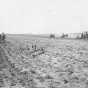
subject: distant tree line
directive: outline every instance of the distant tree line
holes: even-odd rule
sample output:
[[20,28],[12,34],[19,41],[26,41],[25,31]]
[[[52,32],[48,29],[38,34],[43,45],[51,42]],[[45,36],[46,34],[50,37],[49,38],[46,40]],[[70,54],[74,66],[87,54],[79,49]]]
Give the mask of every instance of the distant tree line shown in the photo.
[[54,34],[50,34],[50,38],[55,38],[55,35]]
[[[48,36],[52,39],[55,39],[56,38],[55,34],[51,34]],[[68,34],[65,34],[63,33],[60,38],[67,38],[68,36]]]
[[67,38],[68,36],[68,34],[64,34],[64,32],[61,36],[61,38]]

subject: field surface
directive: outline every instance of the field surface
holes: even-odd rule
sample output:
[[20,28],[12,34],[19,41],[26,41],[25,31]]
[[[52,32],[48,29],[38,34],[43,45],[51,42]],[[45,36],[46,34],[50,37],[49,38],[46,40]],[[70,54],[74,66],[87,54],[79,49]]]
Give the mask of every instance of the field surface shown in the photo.
[[11,35],[7,36],[7,39],[5,43],[1,43],[0,46],[0,88],[88,88],[88,41],[86,40],[68,39],[52,39],[35,36],[15,35]]

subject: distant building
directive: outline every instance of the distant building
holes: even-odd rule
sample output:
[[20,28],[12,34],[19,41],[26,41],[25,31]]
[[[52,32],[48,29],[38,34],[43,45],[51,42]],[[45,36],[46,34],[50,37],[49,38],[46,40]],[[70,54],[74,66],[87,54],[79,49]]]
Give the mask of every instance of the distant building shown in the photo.
[[81,38],[81,33],[69,33],[68,36],[68,38]]
[[86,32],[82,32],[82,34],[81,38],[84,39],[88,39],[88,31],[84,31]]

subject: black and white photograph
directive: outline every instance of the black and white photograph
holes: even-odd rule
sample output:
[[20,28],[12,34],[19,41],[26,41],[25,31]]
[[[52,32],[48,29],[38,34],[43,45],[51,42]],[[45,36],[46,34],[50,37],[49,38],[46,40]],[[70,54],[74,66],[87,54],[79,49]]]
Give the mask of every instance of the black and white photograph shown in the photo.
[[88,88],[88,0],[0,0],[0,88]]

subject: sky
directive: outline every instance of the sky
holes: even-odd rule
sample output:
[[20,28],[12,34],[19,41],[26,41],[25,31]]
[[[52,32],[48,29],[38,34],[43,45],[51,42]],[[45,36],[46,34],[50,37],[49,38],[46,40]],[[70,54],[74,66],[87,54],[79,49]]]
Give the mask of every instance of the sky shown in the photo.
[[88,0],[0,0],[0,32],[11,33],[31,33],[38,34],[55,33],[71,33],[84,31],[88,30]]

